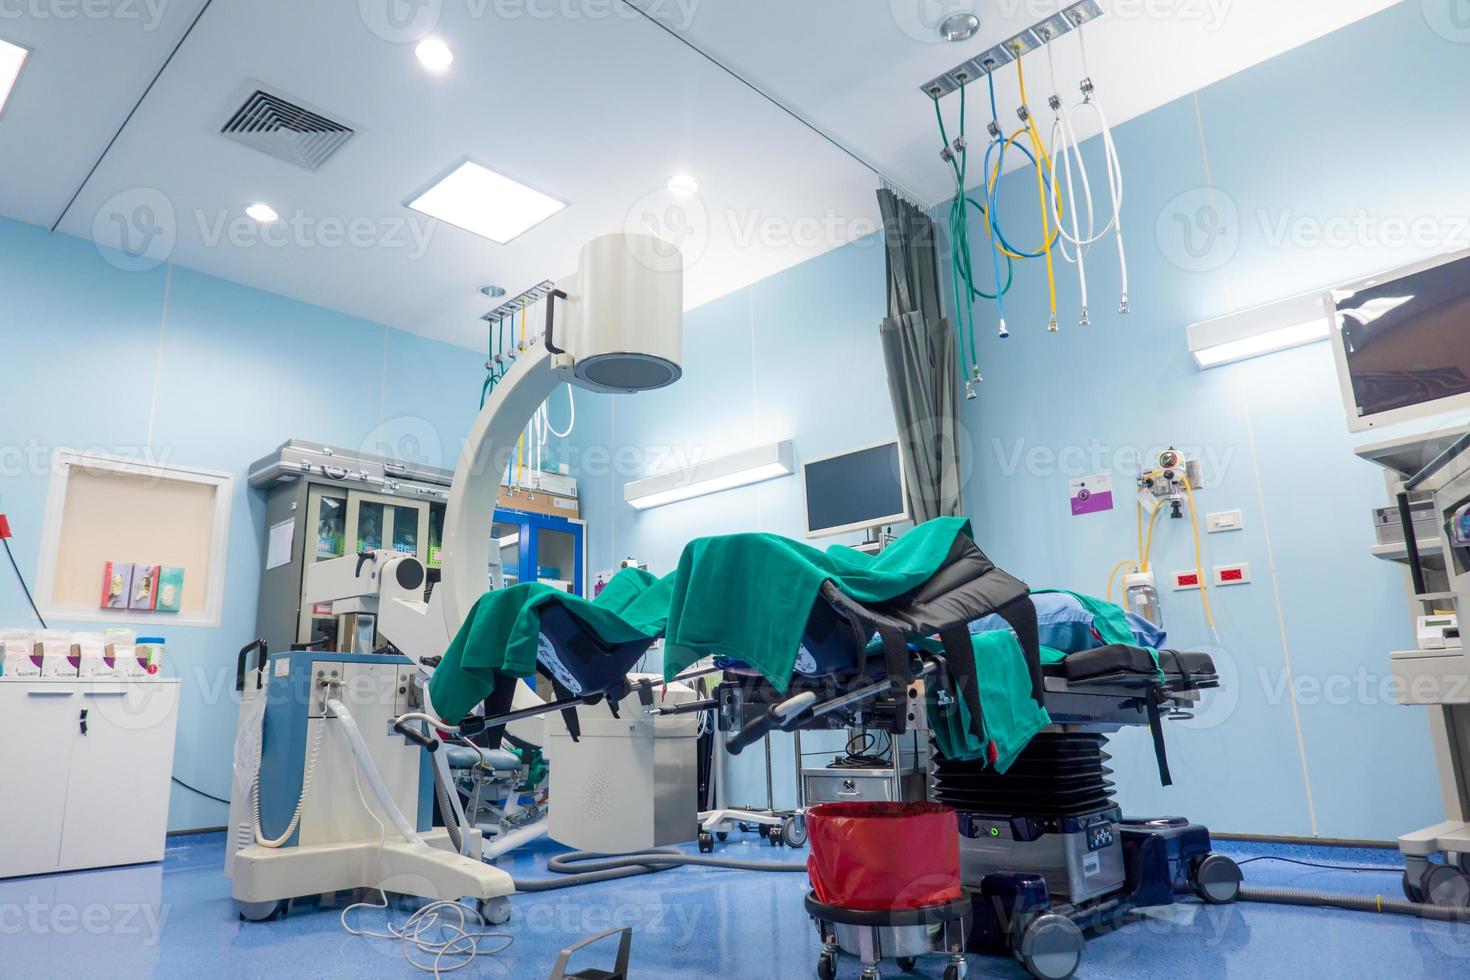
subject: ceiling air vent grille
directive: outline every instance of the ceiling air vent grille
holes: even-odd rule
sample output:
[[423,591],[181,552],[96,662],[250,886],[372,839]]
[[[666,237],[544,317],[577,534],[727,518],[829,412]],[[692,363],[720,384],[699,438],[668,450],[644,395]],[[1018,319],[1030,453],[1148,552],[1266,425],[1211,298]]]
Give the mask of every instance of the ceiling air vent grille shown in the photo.
[[354,129],[257,88],[232,115],[222,129],[222,133],[231,139],[311,171],[317,170],[354,135]]

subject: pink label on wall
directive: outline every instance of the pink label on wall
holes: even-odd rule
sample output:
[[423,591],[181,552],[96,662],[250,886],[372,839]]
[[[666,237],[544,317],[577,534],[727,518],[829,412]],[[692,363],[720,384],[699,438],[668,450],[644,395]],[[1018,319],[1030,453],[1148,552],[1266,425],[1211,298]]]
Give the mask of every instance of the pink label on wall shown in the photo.
[[1111,474],[1104,473],[1070,480],[1069,485],[1069,495],[1072,515],[1076,516],[1113,510],[1114,506]]

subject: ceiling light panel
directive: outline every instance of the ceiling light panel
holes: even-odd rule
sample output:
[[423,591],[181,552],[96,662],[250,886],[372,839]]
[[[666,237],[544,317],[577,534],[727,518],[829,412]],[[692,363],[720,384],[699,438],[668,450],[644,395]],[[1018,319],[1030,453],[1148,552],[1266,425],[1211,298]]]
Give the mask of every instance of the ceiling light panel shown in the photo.
[[566,207],[566,203],[468,160],[456,167],[450,174],[408,203],[409,208],[456,226],[500,244],[506,244]]

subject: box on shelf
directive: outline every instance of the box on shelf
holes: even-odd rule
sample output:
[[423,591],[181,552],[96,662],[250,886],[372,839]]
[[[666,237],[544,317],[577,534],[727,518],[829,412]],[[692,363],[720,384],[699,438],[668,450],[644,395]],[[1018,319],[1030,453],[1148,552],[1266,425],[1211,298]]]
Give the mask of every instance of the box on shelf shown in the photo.
[[10,679],[21,678],[36,678],[41,676],[41,660],[36,656],[34,634],[29,630],[0,630],[0,678]]
[[105,562],[100,608],[111,609],[127,609],[130,601],[134,568],[131,562]]
[[46,629],[34,633],[33,656],[40,664],[40,677],[78,677],[79,664],[72,660],[71,633],[64,631]]

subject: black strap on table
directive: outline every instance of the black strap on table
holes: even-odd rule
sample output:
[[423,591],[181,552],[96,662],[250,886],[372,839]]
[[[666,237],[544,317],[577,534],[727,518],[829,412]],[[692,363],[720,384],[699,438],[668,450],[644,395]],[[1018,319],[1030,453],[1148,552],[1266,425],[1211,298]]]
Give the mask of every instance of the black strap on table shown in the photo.
[[1032,696],[1038,706],[1045,707],[1044,681],[1040,657],[1039,624],[1034,604],[1028,594],[1020,596],[998,608],[996,612],[1011,626],[1017,637],[1025,657],[1032,684]]
[[894,735],[903,735],[907,730],[907,711],[903,709],[903,702],[913,679],[911,662],[906,641],[901,631],[889,624],[878,624],[877,631],[883,644],[886,672],[894,696],[900,699],[899,709],[894,712],[892,731]]
[[1146,699],[1146,711],[1153,742],[1162,786],[1168,787],[1172,785],[1172,780],[1169,768],[1162,726],[1161,716],[1157,697],[1151,692]]
[[[483,701],[484,718],[493,718],[511,712],[516,686],[516,679],[497,672],[494,676],[494,687],[491,694]],[[483,740],[480,744],[489,749],[500,749],[505,733],[504,725],[485,730]]]
[[[574,743],[580,742],[581,732],[579,718],[575,706],[562,709],[561,713],[567,728],[568,733]],[[576,696],[558,680],[552,677],[551,682],[556,700],[570,700]]]
[[944,630],[940,634],[950,676],[970,714],[970,732],[983,743],[986,739],[981,705],[979,700],[977,671],[972,638],[964,624]]

